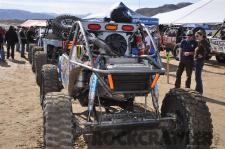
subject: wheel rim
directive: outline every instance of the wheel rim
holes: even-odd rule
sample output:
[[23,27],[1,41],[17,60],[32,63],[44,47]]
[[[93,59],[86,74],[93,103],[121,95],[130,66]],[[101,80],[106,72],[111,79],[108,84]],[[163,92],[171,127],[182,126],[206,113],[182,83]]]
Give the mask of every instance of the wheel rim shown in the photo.
[[76,22],[72,19],[65,19],[61,21],[61,25],[67,28],[73,27],[71,26]]
[[105,40],[106,42],[111,48],[115,53],[121,56],[124,56],[127,49],[127,44],[126,39],[122,36],[118,34],[112,34],[108,36]]

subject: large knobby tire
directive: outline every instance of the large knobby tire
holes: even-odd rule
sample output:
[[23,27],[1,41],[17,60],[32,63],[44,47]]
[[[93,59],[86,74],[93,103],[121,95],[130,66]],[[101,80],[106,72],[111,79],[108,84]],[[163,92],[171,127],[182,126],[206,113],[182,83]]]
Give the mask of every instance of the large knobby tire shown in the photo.
[[52,25],[53,33],[57,35],[58,37],[63,38],[65,37],[61,35],[66,34],[68,34],[69,33],[71,28],[76,21],[80,20],[81,19],[75,16],[66,15],[62,15],[57,17],[53,20]]
[[112,34],[108,36],[107,36],[105,40],[105,41],[110,48],[113,49],[114,53],[115,53],[120,56],[124,56],[126,52],[127,48],[127,44],[126,39],[122,36],[118,34]]
[[220,55],[216,55],[216,60],[220,63],[225,63],[225,56]]
[[36,81],[39,86],[40,86],[41,82],[41,70],[43,65],[47,64],[47,54],[43,51],[37,51],[35,54],[35,61],[34,59],[35,63],[35,69]]
[[163,130],[163,138],[168,148],[172,148],[193,149],[209,149],[212,143],[213,133],[211,115],[205,101],[203,100],[201,95],[196,92],[189,89],[171,89],[166,95],[164,99],[162,104],[161,111],[162,117],[166,117],[170,114],[175,114],[177,118],[176,128],[171,130]]
[[66,96],[61,93],[50,93],[46,95],[45,100],[43,104],[43,125],[44,131],[43,135],[44,141],[44,149],[73,149],[74,139],[74,125],[73,120],[72,105],[70,97]]
[[62,88],[61,82],[58,79],[58,75],[57,66],[51,64],[47,64],[42,66],[41,75],[40,93],[41,105],[43,105],[43,100],[45,99],[45,95],[48,93],[53,92],[60,92],[60,91]]
[[31,50],[35,45],[36,44],[29,44],[28,51],[27,49],[28,53],[28,60],[30,64],[32,63],[32,59]]
[[32,71],[35,72],[35,64],[34,59],[35,61],[35,55],[36,51],[43,51],[44,50],[43,47],[38,46],[34,46],[31,50],[31,59]]

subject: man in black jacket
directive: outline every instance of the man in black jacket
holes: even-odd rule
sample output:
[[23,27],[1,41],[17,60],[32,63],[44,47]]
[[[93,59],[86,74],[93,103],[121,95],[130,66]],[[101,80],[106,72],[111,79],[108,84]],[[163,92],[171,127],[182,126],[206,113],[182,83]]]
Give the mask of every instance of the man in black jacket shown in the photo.
[[26,36],[27,38],[27,48],[28,50],[29,44],[34,43],[35,43],[35,39],[34,41],[35,35],[35,31],[33,26],[31,26],[27,32]]
[[190,88],[191,82],[191,78],[194,65],[194,58],[195,48],[196,48],[198,44],[194,39],[193,31],[189,30],[187,33],[187,39],[186,39],[181,42],[180,49],[181,47],[180,56],[180,60],[176,74],[176,79],[175,86],[176,88],[180,88],[181,84],[181,77],[184,70],[186,69],[187,80],[186,81],[185,86],[186,88]]
[[10,26],[9,30],[6,32],[5,36],[5,40],[7,43],[7,60],[10,56],[10,48],[11,50],[11,58],[14,59],[14,53],[15,45],[18,41],[17,33],[15,31],[13,26]]

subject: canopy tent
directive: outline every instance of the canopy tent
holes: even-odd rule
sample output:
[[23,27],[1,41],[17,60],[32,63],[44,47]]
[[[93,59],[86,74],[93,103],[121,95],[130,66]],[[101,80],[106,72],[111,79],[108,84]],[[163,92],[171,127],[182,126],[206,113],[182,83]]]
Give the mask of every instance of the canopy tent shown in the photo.
[[104,18],[110,18],[110,14],[112,11],[113,10],[118,7],[123,7],[127,9],[129,14],[131,15],[133,19],[133,23],[135,23],[139,22],[143,23],[147,25],[158,25],[159,20],[156,18],[147,17],[137,13],[126,6],[124,3],[120,2],[115,4],[109,8],[105,9],[106,10],[95,14],[92,14],[82,19],[88,20],[101,21],[103,21]]
[[225,0],[202,0],[196,3],[180,9],[165,13],[158,14],[153,17],[159,18],[159,23],[162,24],[176,24],[199,23],[220,23],[224,20],[225,16],[224,9],[225,4]]
[[22,27],[27,27],[36,26],[40,27],[48,25],[47,24],[47,20],[27,20],[21,24],[19,25]]

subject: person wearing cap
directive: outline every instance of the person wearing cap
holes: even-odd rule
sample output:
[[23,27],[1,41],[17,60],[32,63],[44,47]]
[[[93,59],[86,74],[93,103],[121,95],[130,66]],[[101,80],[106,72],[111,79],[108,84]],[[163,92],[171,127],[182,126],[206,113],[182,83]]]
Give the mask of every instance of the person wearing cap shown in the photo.
[[181,77],[183,73],[184,70],[186,70],[187,79],[185,85],[186,88],[190,88],[191,82],[191,78],[193,70],[194,64],[194,56],[195,50],[198,44],[195,40],[194,37],[193,31],[192,30],[188,30],[186,36],[187,36],[186,39],[182,40],[180,47],[181,48],[180,55],[180,60],[176,74],[176,77],[175,88],[180,88],[181,84]]
[[202,79],[201,74],[202,76],[202,71],[204,64],[204,62],[206,54],[207,47],[208,43],[206,38],[203,36],[205,36],[203,32],[200,30],[195,33],[195,37],[198,42],[198,45],[195,51],[195,74],[196,86],[195,90],[201,94],[203,94],[203,86]]

